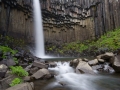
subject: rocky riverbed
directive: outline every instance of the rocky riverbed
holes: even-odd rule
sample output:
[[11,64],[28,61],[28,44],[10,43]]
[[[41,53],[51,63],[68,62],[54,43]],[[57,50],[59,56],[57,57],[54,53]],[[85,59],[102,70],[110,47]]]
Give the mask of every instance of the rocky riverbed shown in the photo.
[[[36,90],[38,89],[33,89],[36,87],[34,83],[40,81],[41,83],[44,79],[46,83],[47,82],[53,78],[58,79],[57,85],[59,86],[65,87],[70,81],[64,81],[63,83],[62,77],[64,78],[64,76],[61,76],[59,75],[62,73],[66,74],[66,75],[72,71],[73,77],[75,73],[78,77],[85,74],[92,75],[94,75],[93,76],[98,74],[98,72],[103,73],[103,72],[108,73],[120,73],[120,53],[113,54],[112,52],[106,52],[105,54],[97,55],[95,59],[91,60],[84,58],[77,58],[70,61],[64,62],[66,61],[61,62],[55,61],[47,61],[43,60],[40,58],[36,57],[29,52],[27,52],[23,50],[19,50],[15,55],[11,55],[10,52],[7,52],[6,55],[6,59],[3,59],[2,56],[3,53],[1,51],[0,56],[0,90]],[[11,73],[11,69],[9,68],[12,66],[20,66],[24,68],[24,70],[28,72],[28,76],[21,77],[23,81],[21,84],[16,85],[12,87],[10,87],[10,84],[14,78],[19,77],[16,75]],[[13,59],[13,58],[17,58],[18,60],[18,61],[17,65]],[[57,88],[53,90],[69,90],[67,89],[63,89]],[[45,89],[48,90],[52,90],[50,89]],[[81,89],[84,90],[88,90],[86,89]],[[62,80],[61,82],[58,80]],[[57,72],[53,72],[56,71],[57,69]],[[68,77],[70,76],[66,76]],[[69,79],[71,78],[67,78]],[[74,84],[73,82],[72,84]],[[41,88],[40,90],[42,90]],[[81,90],[80,88],[79,90]],[[70,69],[70,72],[69,71]]]

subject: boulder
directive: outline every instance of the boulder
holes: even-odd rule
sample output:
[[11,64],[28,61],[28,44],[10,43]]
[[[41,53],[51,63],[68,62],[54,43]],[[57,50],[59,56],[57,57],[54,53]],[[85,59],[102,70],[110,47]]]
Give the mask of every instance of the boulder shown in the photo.
[[6,65],[2,64],[0,66],[0,76],[1,78],[5,77],[5,75],[7,71],[8,67]]
[[83,73],[90,74],[94,74],[93,70],[90,65],[86,62],[82,61],[80,61],[76,68],[76,73]]
[[89,60],[85,58],[83,58],[83,61],[88,62]]
[[24,83],[16,85],[5,90],[34,90],[34,85],[31,81],[31,83],[26,82],[28,83]]
[[116,56],[112,64],[112,66],[115,71],[116,72],[120,72],[120,54]]
[[56,67],[58,65],[54,62],[50,62],[49,65],[49,67],[53,68],[51,67]]
[[102,55],[97,56],[97,59],[102,59],[108,62],[110,62],[111,58],[114,58],[115,55],[111,52],[107,52],[104,54],[100,54]]
[[32,75],[32,77],[34,77],[36,79],[40,79],[44,77],[45,76],[50,74],[48,70],[43,68],[43,69],[38,70],[37,72]]
[[30,70],[30,74],[33,74],[39,70],[39,68],[37,67],[32,68]]
[[32,66],[37,67],[42,69],[43,68],[48,68],[48,66],[46,64],[42,63],[39,61],[34,61],[32,65]]
[[80,63],[78,62],[83,60],[79,58],[77,59],[73,59],[75,60],[70,61],[70,66],[77,67],[77,65]]
[[103,59],[98,59],[98,61],[101,65],[102,64],[106,61]]
[[9,86],[9,85],[14,78],[16,78],[16,76],[12,75],[7,76],[9,77],[4,78],[1,80],[0,81],[0,90],[4,90],[10,87]]
[[88,62],[88,64],[92,66],[95,65],[99,64],[98,63],[98,61],[99,60],[95,59]]

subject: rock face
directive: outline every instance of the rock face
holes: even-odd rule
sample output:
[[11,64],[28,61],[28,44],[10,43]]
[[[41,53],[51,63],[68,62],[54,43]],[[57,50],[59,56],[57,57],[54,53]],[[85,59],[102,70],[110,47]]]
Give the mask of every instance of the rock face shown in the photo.
[[[43,17],[43,23],[45,38],[46,42],[62,43],[66,42],[81,41],[92,38],[102,36],[100,35],[104,33],[108,30],[111,30],[119,27],[120,25],[119,13],[120,13],[119,9],[120,5],[120,1],[118,0],[101,0],[53,0],[41,0],[42,13]],[[33,1],[31,0],[0,0],[0,33],[5,35],[5,33],[9,31],[9,35],[11,35],[15,37],[19,37],[29,42],[33,42],[33,19],[32,10]],[[112,8],[107,8],[110,7]],[[115,13],[117,14],[112,14]],[[102,23],[97,23],[100,22]]]
[[7,89],[5,90],[34,90],[34,86],[33,83],[22,83],[24,84],[19,84],[14,86]]
[[87,62],[82,61],[81,60],[76,68],[76,73],[83,73],[90,74],[94,74],[93,70],[89,65]]

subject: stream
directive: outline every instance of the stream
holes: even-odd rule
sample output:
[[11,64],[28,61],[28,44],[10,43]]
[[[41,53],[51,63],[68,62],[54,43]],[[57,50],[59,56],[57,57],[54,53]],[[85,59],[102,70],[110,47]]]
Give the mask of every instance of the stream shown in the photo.
[[70,67],[69,65],[69,61],[66,62],[64,58],[63,61],[59,61],[55,63],[57,63],[57,67],[53,68],[49,68],[50,71],[54,73],[55,73],[54,79],[44,80],[38,80],[34,82],[35,84],[35,90],[120,90],[120,74],[108,73],[99,73],[95,71],[96,74],[94,75],[80,74],[76,74],[74,68]]

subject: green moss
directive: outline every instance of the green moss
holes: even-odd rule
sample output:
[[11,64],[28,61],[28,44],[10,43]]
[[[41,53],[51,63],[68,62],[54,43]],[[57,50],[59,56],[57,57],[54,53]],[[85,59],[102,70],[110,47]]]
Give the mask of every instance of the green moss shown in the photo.
[[16,74],[16,75],[21,77],[28,76],[28,72],[24,70],[21,66],[11,66],[10,68],[12,72],[12,74]]
[[21,83],[24,82],[19,78],[15,78],[15,80],[14,78],[10,84],[11,87]]

